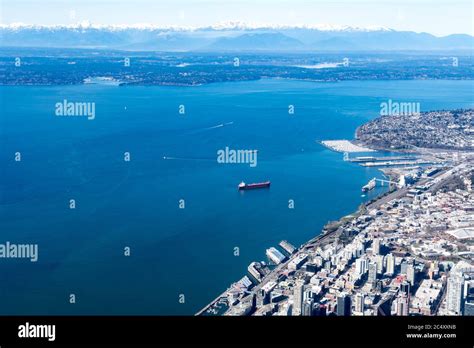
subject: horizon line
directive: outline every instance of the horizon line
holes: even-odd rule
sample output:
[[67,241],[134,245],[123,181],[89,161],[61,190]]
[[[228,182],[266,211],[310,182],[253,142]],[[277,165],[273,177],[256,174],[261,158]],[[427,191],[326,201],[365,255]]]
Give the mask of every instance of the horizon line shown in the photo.
[[104,29],[125,30],[129,29],[156,30],[169,30],[196,31],[205,29],[218,31],[237,30],[255,30],[272,29],[276,30],[289,29],[302,29],[322,31],[358,31],[375,32],[379,31],[394,32],[410,32],[420,34],[425,33],[436,37],[441,38],[453,35],[466,35],[474,38],[474,34],[463,32],[457,32],[444,35],[439,35],[425,31],[404,30],[375,25],[365,26],[357,26],[321,23],[315,24],[301,24],[297,25],[287,24],[252,23],[241,21],[229,21],[206,25],[163,25],[152,23],[114,24],[103,24],[95,23],[86,20],[71,24],[31,24],[20,22],[4,23],[0,23],[0,29],[22,29],[29,28],[48,29],[55,28],[78,29]]

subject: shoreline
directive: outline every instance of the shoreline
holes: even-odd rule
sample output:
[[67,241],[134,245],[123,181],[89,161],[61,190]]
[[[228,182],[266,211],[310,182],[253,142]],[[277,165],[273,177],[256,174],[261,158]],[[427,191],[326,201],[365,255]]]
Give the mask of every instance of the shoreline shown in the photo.
[[[345,220],[354,218],[364,214],[371,206],[377,205],[377,202],[385,202],[387,196],[394,194],[401,190],[395,189],[389,189],[389,190],[376,196],[372,199],[360,204],[356,210],[349,214],[341,217],[337,220],[333,221],[329,221],[324,225],[319,234],[297,247],[294,253],[289,256],[287,260],[278,265],[262,278],[261,282],[255,284],[251,289],[252,292],[259,288],[270,279],[282,268],[290,262],[301,252],[309,248],[314,248],[322,245],[328,239],[335,236],[339,230],[339,226],[344,224]],[[223,299],[227,299],[227,293],[238,280],[237,280],[224,290],[224,291],[194,314],[194,316],[202,316],[210,309],[218,304]],[[343,153],[325,144],[326,141],[316,141],[321,145],[334,152]],[[362,148],[357,145],[354,145],[350,140],[335,140],[338,141],[343,141],[359,148]],[[384,173],[383,169],[376,169],[381,172],[384,176],[388,176],[389,180],[392,180],[391,176]],[[375,152],[379,150],[369,149],[372,151],[364,151],[367,152]],[[248,276],[248,272],[243,275],[243,277]],[[388,150],[383,150],[386,152],[391,152]],[[357,153],[359,151],[353,151],[353,153]],[[225,315],[226,311],[220,315]]]
[[[347,219],[352,219],[362,215],[366,212],[379,206],[390,200],[394,199],[406,194],[407,188],[390,188],[389,190],[376,196],[372,199],[363,203],[352,213],[342,217],[335,221],[331,221],[324,225],[320,234],[305,242],[295,250],[293,254],[289,255],[287,260],[278,265],[262,278],[260,282],[256,284],[251,288],[250,293],[254,293],[264,285],[273,279],[277,279],[276,274],[298,255],[306,250],[319,247],[325,245],[326,240],[331,240],[332,237],[337,237],[337,232],[340,231],[339,227],[343,225]],[[332,151],[345,154],[345,156],[350,153],[375,152],[423,153],[424,149],[403,150],[395,149],[378,149],[370,148],[362,142],[356,143],[358,136],[358,132],[361,126],[356,129],[354,140],[329,140],[316,141],[321,145]],[[222,300],[226,301],[227,297],[227,293],[235,283],[232,283],[229,287],[195,314],[196,317],[204,314]],[[393,177],[382,168],[377,169],[390,181],[394,181]],[[435,152],[439,149],[428,149]],[[226,315],[228,309],[221,315]],[[245,300],[249,295],[243,297]],[[248,276],[247,273],[242,277]],[[211,314],[218,315],[216,312]]]
[[[220,315],[245,315],[253,313],[245,309],[244,313],[237,312],[237,314],[230,311],[236,307],[236,303],[248,303],[249,296],[254,300],[259,290],[274,286],[279,280],[280,271],[285,268],[288,264],[303,254],[309,255],[312,249],[323,247],[332,240],[336,241],[341,238],[344,225],[349,221],[357,218],[366,213],[380,208],[383,204],[405,196],[410,192],[410,185],[405,185],[405,177],[403,174],[403,184],[394,188],[390,185],[388,191],[378,195],[372,199],[361,204],[357,210],[350,214],[342,217],[335,221],[329,222],[322,228],[321,233],[308,241],[304,243],[293,252],[287,256],[287,260],[279,264],[262,277],[259,282],[250,286],[246,287],[244,291],[239,291],[238,296],[230,300],[234,302],[227,301],[228,293],[236,283],[233,284],[213,301],[195,314],[200,315],[205,313],[217,303],[223,301],[228,305],[223,314],[219,314],[215,311],[209,314]],[[429,155],[434,158],[444,152],[451,152],[447,149],[432,148],[426,149],[413,146],[408,149],[389,149],[385,148],[376,150],[359,140],[360,130],[365,125],[360,125],[355,132],[355,139],[351,141],[347,140],[330,140],[316,141],[321,145],[335,152],[344,153],[344,162],[349,160],[349,153],[379,152],[417,153],[423,156]],[[384,169],[385,165],[400,164],[404,167],[406,163],[385,161],[380,163],[382,167],[377,169],[386,177],[388,177],[388,181],[391,185],[395,180],[389,170]],[[416,164],[433,163],[437,164],[438,162],[431,160],[427,162],[419,162],[418,158]],[[417,183],[420,185],[429,180],[429,175]],[[445,174],[446,169],[434,175],[438,177]],[[368,160],[370,157],[365,156],[364,160]],[[246,274],[242,279],[249,276]]]
[[[224,80],[214,81],[210,81],[195,83],[170,82],[162,83],[141,83],[138,81],[122,81],[116,85],[108,85],[112,87],[119,87],[136,86],[147,87],[151,86],[160,87],[195,87],[204,86],[221,83],[250,82],[265,80],[281,80],[296,81],[318,83],[325,83],[329,84],[333,83],[352,82],[385,82],[404,81],[408,82],[413,81],[474,81],[474,78],[450,78],[446,77],[440,78],[413,78],[399,79],[401,78],[388,79],[360,78],[348,79],[320,78],[322,79],[278,76],[261,76],[256,78],[246,79]],[[73,82],[69,83],[25,83],[21,84],[11,83],[0,83],[0,86],[5,87],[27,87],[31,86],[36,87],[74,86],[87,85],[94,85],[81,82]],[[358,140],[356,136],[354,140]],[[356,130],[357,133],[359,126]]]
[[[262,281],[254,286],[251,291],[254,291],[259,288],[273,276],[273,278],[278,271],[290,262],[301,252],[307,249],[321,246],[325,242],[332,237],[334,237],[339,230],[338,226],[343,224],[345,220],[354,218],[364,214],[364,212],[368,210],[370,206],[377,205],[377,202],[382,202],[386,200],[388,196],[400,192],[400,190],[395,189],[379,195],[373,199],[361,204],[354,212],[344,216],[334,221],[330,221],[325,225],[323,227],[320,234],[301,244],[290,257],[272,270],[264,277],[263,276]],[[234,283],[233,283],[228,288],[197,312],[193,316],[201,316],[222,299],[227,297],[227,293]]]

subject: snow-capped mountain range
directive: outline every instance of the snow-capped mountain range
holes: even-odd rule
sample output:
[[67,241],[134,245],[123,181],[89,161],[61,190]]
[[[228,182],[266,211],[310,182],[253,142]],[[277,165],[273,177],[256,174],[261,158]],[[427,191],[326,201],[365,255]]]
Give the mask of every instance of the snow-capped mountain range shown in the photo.
[[137,29],[144,30],[171,30],[192,31],[209,29],[216,30],[245,30],[266,29],[270,30],[295,29],[310,29],[324,31],[389,31],[392,30],[381,26],[355,27],[345,25],[317,24],[310,25],[306,24],[296,25],[281,25],[252,23],[239,21],[229,21],[221,22],[208,26],[164,26],[156,24],[144,23],[117,25],[108,25],[91,23],[90,21],[85,20],[72,24],[42,25],[20,23],[0,24],[0,29],[22,30],[27,29],[90,29],[115,30]]
[[99,48],[133,50],[182,51],[295,51],[299,52],[324,51],[377,51],[422,50],[474,50],[474,37],[464,34],[458,34],[441,37],[437,37],[427,33],[419,33],[407,31],[398,31],[383,27],[367,27],[363,28],[346,26],[321,24],[292,26],[288,25],[273,25],[238,22],[225,22],[205,27],[163,26],[152,24],[118,25],[101,25],[84,21],[69,25],[28,25],[20,23],[0,24],[0,47],[53,47],[76,48]]

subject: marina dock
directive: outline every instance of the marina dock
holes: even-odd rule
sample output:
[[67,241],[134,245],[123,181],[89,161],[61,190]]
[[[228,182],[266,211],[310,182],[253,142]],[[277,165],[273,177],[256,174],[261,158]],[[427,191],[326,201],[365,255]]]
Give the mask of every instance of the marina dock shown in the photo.
[[360,164],[360,165],[365,167],[369,167],[390,166],[409,166],[425,164],[434,164],[439,163],[435,161],[425,160],[418,159],[418,160],[411,161],[405,160],[407,161],[387,161],[365,162]]
[[384,156],[380,157],[370,156],[361,156],[357,157],[348,159],[349,162],[360,163],[372,162],[389,161],[407,161],[412,160],[412,161],[421,159],[419,157],[411,156]]

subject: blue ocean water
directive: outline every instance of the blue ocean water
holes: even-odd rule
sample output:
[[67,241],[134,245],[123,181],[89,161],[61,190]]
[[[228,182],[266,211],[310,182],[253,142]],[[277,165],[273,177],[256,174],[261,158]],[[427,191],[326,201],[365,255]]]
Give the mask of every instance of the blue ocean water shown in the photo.
[[[420,102],[422,110],[473,107],[474,85],[472,81],[361,81],[334,83],[320,83],[284,80],[262,80],[205,85],[197,87],[121,87],[93,85],[41,87],[1,87],[0,146],[0,243],[38,243],[40,259],[35,264],[27,260],[0,259],[0,314],[193,314],[246,273],[248,263],[265,258],[265,249],[285,239],[297,246],[318,234],[325,223],[350,213],[380,190],[361,198],[360,187],[379,172],[342,161],[342,155],[328,150],[316,142],[327,139],[352,139],[357,126],[377,116],[382,102],[386,100]],[[215,153],[227,146],[232,149],[258,149],[258,165],[254,168],[244,164],[218,164]],[[95,102],[96,118],[90,121],[81,117],[56,117],[54,105],[65,100],[76,102]],[[238,193],[237,184],[243,180],[249,182],[272,180],[271,189]],[[123,161],[123,152],[131,152],[131,162]],[[21,152],[22,162],[14,162],[14,152]],[[76,210],[69,209],[69,199],[76,199]],[[288,115],[288,105],[295,105],[295,115]],[[69,304],[70,293],[76,294],[76,304]],[[179,105],[185,105],[185,116],[178,113]],[[289,199],[295,200],[295,209],[288,209]],[[124,249],[131,247],[131,257],[124,256]],[[179,199],[185,200],[185,209],[179,209]],[[185,303],[179,303],[179,294],[185,294]],[[234,247],[239,247],[240,255],[234,256]]]

